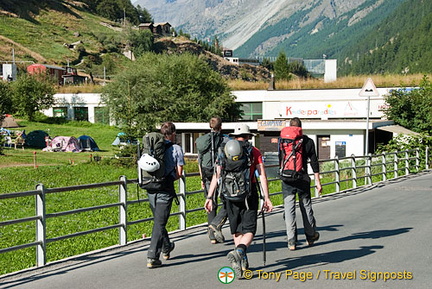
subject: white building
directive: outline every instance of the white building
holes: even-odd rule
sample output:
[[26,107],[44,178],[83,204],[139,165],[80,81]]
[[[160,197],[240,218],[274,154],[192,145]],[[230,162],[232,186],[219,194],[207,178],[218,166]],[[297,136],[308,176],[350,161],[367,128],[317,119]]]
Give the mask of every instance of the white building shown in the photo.
[[[258,133],[253,142],[265,153],[270,154],[277,151],[277,139],[280,129],[288,124],[291,117],[300,117],[303,122],[303,131],[316,142],[319,159],[325,159],[336,156],[363,155],[365,151],[365,142],[368,137],[368,151],[373,153],[379,143],[386,143],[397,133],[413,133],[398,126],[394,126],[394,121],[384,119],[383,110],[386,106],[384,96],[390,92],[391,88],[378,88],[376,97],[359,97],[360,89],[293,90],[283,90],[233,91],[237,102],[241,103],[244,111],[243,122],[247,123],[253,132]],[[70,119],[108,123],[108,111],[101,102],[99,94],[55,94],[57,105],[44,113],[49,116],[61,116]],[[196,138],[210,129],[208,123],[176,123],[179,138],[178,140],[184,148],[186,154],[196,154],[194,143]],[[232,132],[236,123],[224,123],[222,127],[224,133]],[[370,105],[368,120],[368,101]],[[366,130],[370,134],[366,138]]]

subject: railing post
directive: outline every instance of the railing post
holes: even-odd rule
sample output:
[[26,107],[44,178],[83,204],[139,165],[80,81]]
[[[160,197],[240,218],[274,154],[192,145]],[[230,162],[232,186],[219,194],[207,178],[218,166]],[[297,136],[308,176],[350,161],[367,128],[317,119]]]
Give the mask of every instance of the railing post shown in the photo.
[[179,180],[179,197],[180,195],[179,202],[179,211],[181,212],[179,220],[179,229],[181,230],[185,230],[186,228],[186,179],[185,174],[184,172],[182,176]]
[[43,184],[39,184],[35,188],[40,192],[36,196],[36,214],[38,217],[36,228],[36,240],[38,243],[36,250],[36,263],[38,267],[44,266],[46,263],[46,215],[45,192],[45,188]]
[[394,155],[394,178],[397,178],[398,176],[398,152],[396,151]]
[[419,172],[420,168],[420,155],[419,148],[416,148],[415,153],[416,151],[416,172]]
[[126,176],[121,176],[119,181],[123,182],[119,185],[119,201],[121,204],[119,207],[119,221],[121,226],[119,229],[119,244],[122,245],[126,245],[127,243],[127,180]]
[[368,154],[366,157],[366,163],[367,161],[366,168],[366,173],[369,186],[370,185],[372,184],[372,171],[371,166],[372,160],[371,162],[372,157],[371,154]]
[[409,175],[409,153],[407,149],[405,152],[405,175]]
[[425,155],[426,162],[425,167],[428,171],[429,167],[429,148],[427,145]]
[[353,188],[357,188],[357,173],[356,162],[356,158],[354,154],[351,155],[352,165],[352,174],[353,184]]
[[340,174],[339,159],[337,155],[335,158],[335,180],[336,188],[336,192],[340,192]]
[[382,166],[382,172],[383,178],[382,176],[382,181],[386,181],[387,179],[387,172],[386,161],[386,157],[385,153],[383,153],[381,154]]

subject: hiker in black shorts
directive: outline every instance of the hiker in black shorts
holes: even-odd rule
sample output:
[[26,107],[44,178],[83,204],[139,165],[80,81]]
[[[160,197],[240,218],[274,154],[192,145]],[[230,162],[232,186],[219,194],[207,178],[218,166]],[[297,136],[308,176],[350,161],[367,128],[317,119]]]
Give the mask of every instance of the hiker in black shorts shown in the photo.
[[[248,126],[244,124],[240,124],[235,127],[235,131],[231,134],[237,141],[245,146],[249,145],[250,149],[249,175],[249,179],[251,183],[250,189],[245,200],[238,202],[232,201],[225,197],[225,207],[227,211],[231,231],[235,245],[235,249],[229,252],[227,256],[230,263],[238,278],[243,278],[243,272],[249,268],[248,258],[246,254],[248,248],[252,242],[257,228],[257,217],[259,202],[255,172],[256,169],[260,177],[264,202],[264,210],[268,212],[272,211],[273,207],[269,197],[267,179],[261,152],[256,148],[250,145],[248,141],[254,134],[251,133]],[[218,181],[224,169],[222,166],[223,160],[219,158],[217,164],[216,172],[213,177],[205,204],[206,211],[210,212],[213,206],[213,195],[217,186]],[[236,148],[232,148],[228,147],[232,141],[229,141],[224,148],[226,154],[231,152],[233,160],[243,152],[234,152]]]

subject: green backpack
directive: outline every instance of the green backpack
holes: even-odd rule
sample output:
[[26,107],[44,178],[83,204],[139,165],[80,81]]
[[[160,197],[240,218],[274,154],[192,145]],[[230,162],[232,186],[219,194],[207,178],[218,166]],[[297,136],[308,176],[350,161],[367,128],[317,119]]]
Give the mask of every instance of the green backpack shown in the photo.
[[207,181],[205,180],[211,181],[214,171],[214,166],[217,155],[218,149],[224,141],[226,137],[219,132],[211,132],[198,137],[195,142],[199,157],[199,166],[201,167],[202,177],[202,181]]

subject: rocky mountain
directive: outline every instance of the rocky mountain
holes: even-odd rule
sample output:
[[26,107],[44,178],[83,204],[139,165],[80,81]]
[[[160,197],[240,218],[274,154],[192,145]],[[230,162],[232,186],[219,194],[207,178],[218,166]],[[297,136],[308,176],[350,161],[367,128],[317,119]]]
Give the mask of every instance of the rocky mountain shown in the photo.
[[366,29],[370,29],[381,21],[406,0],[238,0],[132,0],[133,4],[146,8],[151,14],[156,22],[169,22],[177,31],[181,30],[198,39],[205,39],[217,37],[225,48],[233,49],[236,56],[241,57],[276,57],[280,51],[285,51],[290,57],[321,58],[324,53],[329,57],[336,57],[338,52],[345,46],[354,44],[357,40],[356,36]]

